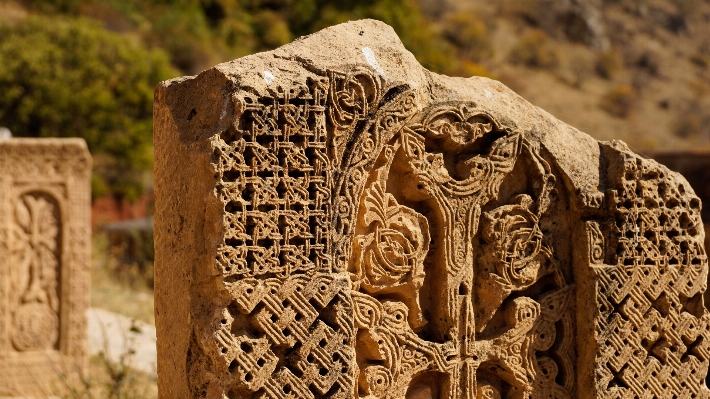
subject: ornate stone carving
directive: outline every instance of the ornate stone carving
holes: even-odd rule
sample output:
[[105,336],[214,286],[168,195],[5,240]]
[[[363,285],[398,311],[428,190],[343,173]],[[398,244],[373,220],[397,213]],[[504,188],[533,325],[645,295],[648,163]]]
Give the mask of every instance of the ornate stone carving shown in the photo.
[[598,311],[595,320],[597,345],[595,378],[602,397],[642,396],[648,392],[672,392],[679,397],[707,397],[707,387],[697,382],[705,379],[710,348],[710,318],[702,299],[707,283],[707,258],[703,246],[704,240],[700,215],[700,202],[687,184],[666,168],[632,154],[621,146],[607,150],[618,158],[618,163],[609,171],[614,180],[607,194],[609,214],[614,218],[606,223],[616,250],[611,264],[594,265],[592,269],[596,279],[596,303]]
[[11,339],[16,350],[20,351],[52,349],[56,346],[59,329],[59,300],[58,281],[60,266],[58,257],[60,225],[58,215],[58,207],[53,199],[38,195],[24,194],[16,203],[12,238],[15,244],[15,250],[10,262],[16,266],[11,271],[10,284],[15,288],[12,292],[13,322]]
[[[643,160],[618,143],[599,143],[540,111],[498,83],[483,78],[453,79],[428,73],[403,49],[391,30],[377,21],[358,21],[328,29],[280,49],[218,66],[196,77],[164,82],[156,91],[156,304],[161,396],[166,397],[415,399],[674,396],[708,396],[704,382],[708,361],[709,317],[701,299],[707,272],[697,198],[682,178],[650,160]],[[173,166],[191,164],[189,172]]]
[[55,389],[62,372],[71,379],[83,367],[85,361],[86,329],[85,312],[88,305],[89,261],[90,157],[83,141],[72,139],[18,139],[0,141],[0,222],[1,239],[0,248],[0,395],[43,395]]

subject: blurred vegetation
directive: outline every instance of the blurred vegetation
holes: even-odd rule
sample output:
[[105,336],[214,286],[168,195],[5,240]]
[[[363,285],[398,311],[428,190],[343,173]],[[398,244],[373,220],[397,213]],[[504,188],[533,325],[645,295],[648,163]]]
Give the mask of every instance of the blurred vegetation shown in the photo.
[[92,182],[94,194],[101,195],[110,192],[132,199],[139,196],[144,171],[152,167],[152,145],[151,126],[153,90],[156,82],[175,75],[166,54],[158,49],[148,49],[135,39],[107,31],[98,23],[82,18],[47,17],[31,15],[20,20],[0,24],[0,88],[0,125],[8,127],[15,135],[38,137],[83,137],[94,155],[96,172]]
[[705,105],[704,100],[710,96],[710,85],[701,80],[693,80],[688,85],[692,95],[685,103],[681,105],[681,115],[676,122],[674,133],[678,136],[683,138],[704,137],[710,137],[710,110]]
[[597,74],[601,77],[605,79],[612,79],[619,70],[621,65],[619,58],[613,51],[605,51],[599,53],[595,65],[595,70]]
[[124,262],[125,248],[117,247],[115,241],[105,232],[98,232],[92,236],[91,306],[122,314],[154,325],[153,269],[152,256],[152,249],[146,249],[154,243],[151,237],[140,242],[147,251],[146,256],[129,263]]
[[617,85],[605,94],[600,103],[600,107],[615,116],[622,118],[628,117],[635,108],[637,97],[637,91],[630,85]]
[[559,56],[556,50],[550,45],[550,41],[547,35],[541,30],[533,30],[521,38],[516,46],[512,49],[510,57],[512,62],[523,64],[529,67],[534,67],[544,69],[548,69],[553,68],[559,64]]
[[338,23],[364,18],[376,18],[392,26],[405,44],[425,66],[439,73],[491,75],[478,61],[491,52],[485,25],[465,14],[454,16],[446,33],[436,30],[414,0],[346,0],[335,2],[320,0],[32,0],[16,1],[0,0],[0,6],[21,11],[10,18],[0,10],[0,89],[4,94],[0,99],[0,126],[6,126],[17,136],[46,137],[78,136],[85,138],[94,157],[95,166],[92,187],[94,198],[109,195],[130,200],[138,198],[149,183],[152,164],[152,96],[155,85],[160,81],[185,74],[195,74],[215,64],[256,52],[273,49],[298,37]]
[[[693,121],[683,119],[686,112],[709,107],[710,97],[694,98],[684,83],[694,79],[710,82],[710,42],[707,38],[710,3],[697,0],[661,0],[644,5],[635,0],[606,0],[571,4],[545,0],[338,0],[0,0],[0,126],[8,126],[16,136],[78,136],[86,138],[94,157],[93,197],[111,196],[132,201],[152,185],[152,93],[157,82],[177,76],[195,74],[218,63],[276,47],[329,26],[355,19],[374,18],[391,25],[407,47],[429,71],[455,76],[485,76],[499,79],[529,100],[600,139],[623,138],[643,147],[642,135],[632,133],[654,131],[655,141],[681,147],[710,143],[705,112],[695,113]],[[629,133],[621,138],[611,129],[599,127],[609,123],[622,123],[614,128]],[[584,101],[585,96],[594,96],[591,102]]]

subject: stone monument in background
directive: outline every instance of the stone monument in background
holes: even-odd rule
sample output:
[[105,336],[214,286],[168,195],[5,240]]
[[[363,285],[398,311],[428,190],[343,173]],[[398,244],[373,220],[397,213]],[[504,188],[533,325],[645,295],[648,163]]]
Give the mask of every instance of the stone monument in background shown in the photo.
[[90,237],[90,190],[91,158],[83,139],[37,139],[15,138],[0,141],[0,396],[45,396],[53,391],[61,381],[60,376],[71,378],[84,369],[86,354],[86,310],[89,304],[91,242]]
[[708,273],[699,200],[682,176],[633,153],[623,142],[599,142],[530,104],[498,82],[484,78],[453,78],[434,74],[421,67],[389,27],[377,21],[365,20],[334,26],[277,49],[219,65],[198,75],[164,82],[156,89],[155,113],[156,263],[156,314],[160,398],[387,398],[396,399],[709,397],[704,383],[710,355],[709,315],[702,301]]

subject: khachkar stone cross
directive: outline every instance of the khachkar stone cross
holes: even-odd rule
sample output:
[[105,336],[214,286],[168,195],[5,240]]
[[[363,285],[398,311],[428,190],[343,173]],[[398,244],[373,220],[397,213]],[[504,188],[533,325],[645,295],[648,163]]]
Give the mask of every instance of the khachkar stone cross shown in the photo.
[[89,303],[90,259],[90,190],[91,158],[83,139],[39,139],[15,138],[0,141],[0,396],[43,397],[52,392],[68,377],[72,384],[86,362],[86,311]]
[[157,87],[155,108],[156,194],[156,311],[159,387],[162,398],[388,398],[395,399],[708,397],[704,382],[709,359],[709,316],[702,299],[708,276],[699,201],[685,180],[658,163],[633,154],[623,142],[599,142],[538,109],[496,81],[476,77],[465,79],[436,75],[422,68],[387,25],[367,19],[332,27],[275,50],[219,65],[196,76],[167,81]]

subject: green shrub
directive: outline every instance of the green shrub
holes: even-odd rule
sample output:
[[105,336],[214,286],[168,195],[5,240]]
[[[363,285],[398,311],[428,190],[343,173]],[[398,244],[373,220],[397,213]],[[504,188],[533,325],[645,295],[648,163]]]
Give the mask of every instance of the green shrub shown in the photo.
[[559,61],[559,57],[555,49],[551,45],[548,37],[542,30],[534,30],[523,36],[517,44],[511,51],[510,58],[513,63],[520,63],[530,67],[546,69],[552,68],[558,65]]
[[606,51],[598,53],[597,59],[595,65],[595,72],[601,77],[605,79],[612,79],[615,74],[617,73],[620,68],[620,61],[618,56],[612,51]]
[[600,104],[601,108],[613,115],[621,118],[625,118],[630,115],[635,106],[637,99],[637,94],[634,88],[629,85],[618,85],[605,94]]
[[473,13],[469,12],[457,12],[448,16],[444,22],[445,26],[444,30],[446,38],[454,44],[459,50],[459,56],[464,59],[476,62],[480,62],[491,56],[493,52],[490,42],[490,36],[487,25]]
[[710,56],[700,53],[696,53],[690,57],[690,61],[695,65],[700,67],[704,69],[707,69],[710,65]]
[[[131,199],[140,195],[143,184],[152,165],[152,103],[154,86],[160,81],[174,76],[197,73],[215,64],[260,51],[270,50],[291,40],[337,23],[366,18],[378,19],[393,27],[405,45],[422,64],[436,72],[449,73],[460,69],[456,49],[421,11],[415,0],[345,0],[338,2],[326,0],[298,0],[280,1],[241,0],[17,0],[12,4],[34,16],[12,19],[0,13],[0,126],[8,126],[16,136],[48,137],[76,136],[85,138],[94,157],[93,192],[95,196],[111,194]],[[460,23],[458,35],[462,41],[485,36],[484,25],[469,28]]]
[[282,18],[279,14],[269,10],[264,10],[257,13],[255,17],[256,23],[256,31],[264,45],[268,48],[275,48],[288,43],[293,40],[293,36],[288,25],[287,21]]
[[49,13],[55,12],[70,13],[76,13],[81,5],[90,1],[88,0],[21,0],[20,3],[33,10]]
[[84,19],[54,18],[31,16],[15,22],[0,22],[0,108],[0,126],[7,126],[16,136],[39,137],[83,137],[96,160],[93,186],[95,195],[112,194],[131,199],[141,195],[144,175],[152,168],[152,104],[154,87],[160,81],[177,74],[170,66],[166,54],[158,50],[149,50],[130,37],[109,32],[96,23]]

